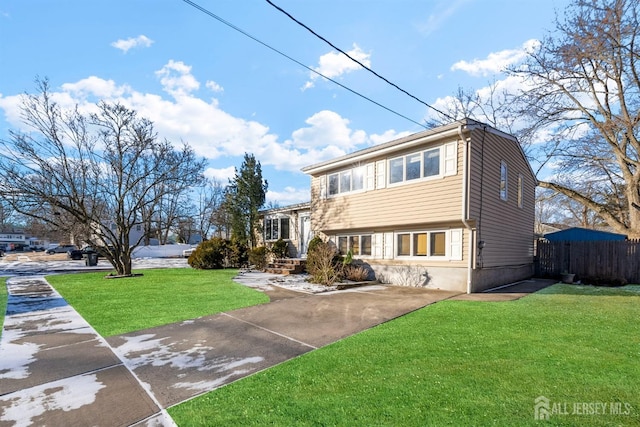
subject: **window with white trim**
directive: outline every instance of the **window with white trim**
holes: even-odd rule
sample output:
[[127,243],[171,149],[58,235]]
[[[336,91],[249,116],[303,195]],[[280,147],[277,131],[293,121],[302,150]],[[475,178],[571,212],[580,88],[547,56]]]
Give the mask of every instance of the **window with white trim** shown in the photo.
[[392,158],[388,160],[388,180],[389,184],[397,184],[409,182],[416,180],[432,178],[453,175],[457,174],[457,143],[453,142],[437,147],[408,154],[403,156]]
[[290,230],[289,217],[287,216],[279,216],[275,217],[266,217],[264,221],[264,237],[265,241],[277,240],[281,238],[284,239],[289,239],[290,235],[289,230]]
[[410,181],[425,178],[432,177],[440,175],[440,147],[428,150],[414,153],[400,157],[394,158],[389,160],[389,183],[392,184]]
[[350,250],[353,256],[372,256],[372,234],[363,234],[361,235],[343,235],[337,237],[338,249],[341,255],[346,255]]
[[363,190],[365,183],[365,175],[366,171],[364,166],[360,166],[328,175],[327,193],[330,197],[335,195]]
[[505,201],[508,200],[508,170],[506,162],[501,161],[500,170],[500,198]]
[[321,198],[335,196],[342,194],[386,188],[388,184],[398,185],[403,183],[448,176],[457,175],[457,157],[458,151],[457,142],[451,142],[438,146],[389,159],[381,160],[321,176],[320,181],[321,188],[320,193]]
[[409,257],[429,259],[449,259],[456,260],[461,259],[461,255],[460,234],[460,230],[430,230],[426,231],[415,231],[399,232],[395,233],[395,254],[397,258]]

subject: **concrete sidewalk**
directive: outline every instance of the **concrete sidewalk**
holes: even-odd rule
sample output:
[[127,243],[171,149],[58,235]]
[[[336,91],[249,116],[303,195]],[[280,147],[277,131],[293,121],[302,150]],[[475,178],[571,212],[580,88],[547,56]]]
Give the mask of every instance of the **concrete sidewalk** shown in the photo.
[[83,425],[106,426],[128,426],[132,425],[169,426],[175,425],[153,397],[115,354],[104,339],[40,276],[8,278],[7,287],[9,292],[7,309],[0,348],[0,426],[29,426],[34,425],[60,426]]

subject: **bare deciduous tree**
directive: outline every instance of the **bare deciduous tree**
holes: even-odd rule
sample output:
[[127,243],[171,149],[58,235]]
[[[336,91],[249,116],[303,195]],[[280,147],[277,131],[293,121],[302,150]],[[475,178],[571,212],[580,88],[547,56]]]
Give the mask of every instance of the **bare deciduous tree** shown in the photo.
[[200,235],[202,239],[213,237],[214,234],[219,237],[226,237],[226,233],[223,233],[224,224],[219,219],[224,217],[223,212],[225,197],[225,188],[219,180],[211,178],[206,180],[203,185],[195,188],[195,204],[193,216],[194,227]]
[[10,139],[0,141],[0,178],[5,185],[0,190],[0,195],[6,199],[16,211],[51,225],[61,231],[83,230],[84,240],[89,244],[106,248],[106,256],[119,275],[131,275],[131,252],[143,240],[130,241],[131,231],[142,223],[144,211],[169,192],[182,193],[201,180],[205,161],[197,159],[192,149],[186,143],[177,151],[168,140],[158,141],[151,122],[138,116],[135,112],[119,104],[97,103],[93,114],[84,114],[77,110],[63,111],[53,100],[49,91],[48,81],[37,81],[39,93],[24,96],[22,106],[23,122],[31,128],[31,132],[10,131]]
[[566,10],[565,18],[556,22],[557,29],[542,41],[538,49],[532,52],[524,65],[510,71],[526,79],[528,88],[516,99],[519,107],[517,113],[530,119],[529,131],[544,130],[547,142],[541,147],[541,164],[552,162],[555,169],[562,172],[550,179],[540,181],[539,185],[563,195],[592,211],[618,232],[640,238],[640,143],[638,139],[640,119],[640,52],[638,48],[640,25],[638,21],[638,2],[633,0],[578,0]]

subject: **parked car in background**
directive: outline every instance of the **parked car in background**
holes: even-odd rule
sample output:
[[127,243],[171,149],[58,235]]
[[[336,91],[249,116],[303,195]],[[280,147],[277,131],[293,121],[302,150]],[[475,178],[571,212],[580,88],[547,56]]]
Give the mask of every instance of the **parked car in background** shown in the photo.
[[184,258],[188,258],[195,250],[197,248],[191,248],[183,250],[183,256]]
[[85,247],[81,249],[77,249],[69,250],[67,253],[69,258],[73,260],[80,260],[90,254],[98,254],[98,257],[102,255],[92,247],[90,246],[85,246]]
[[53,248],[47,249],[46,254],[67,253],[72,250],[76,250],[78,248],[74,245],[60,245],[58,246]]
[[83,250],[75,249],[71,250],[70,249],[67,253],[68,257],[69,258],[73,260],[80,260],[83,258],[84,254]]
[[111,250],[112,251],[113,251],[114,247],[110,245],[108,246],[98,246],[100,247],[85,246],[82,250],[83,254],[85,255],[95,253],[97,253],[99,257],[106,257],[106,253]]

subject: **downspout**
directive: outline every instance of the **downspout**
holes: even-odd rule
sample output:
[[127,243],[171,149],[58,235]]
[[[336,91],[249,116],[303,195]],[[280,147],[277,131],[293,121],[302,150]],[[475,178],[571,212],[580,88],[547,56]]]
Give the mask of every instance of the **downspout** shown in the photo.
[[474,254],[473,233],[473,229],[468,222],[469,218],[468,219],[469,181],[468,164],[469,148],[470,142],[467,141],[462,132],[463,125],[459,125],[458,129],[458,133],[463,145],[463,161],[462,198],[462,208],[461,206],[462,221],[465,227],[468,231],[469,239],[467,278],[467,294],[471,294],[472,282],[472,274]]

